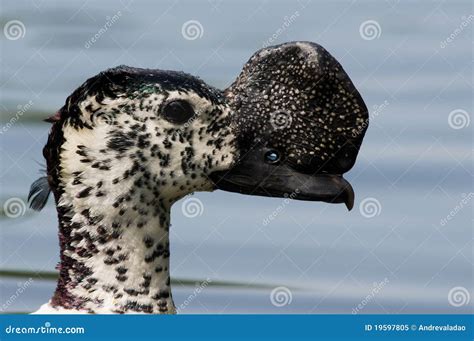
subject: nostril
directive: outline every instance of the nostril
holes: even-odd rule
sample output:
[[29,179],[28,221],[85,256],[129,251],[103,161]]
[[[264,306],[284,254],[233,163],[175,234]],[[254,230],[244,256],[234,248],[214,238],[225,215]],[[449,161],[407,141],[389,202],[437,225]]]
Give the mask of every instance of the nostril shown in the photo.
[[273,150],[270,150],[266,152],[264,158],[265,156],[265,161],[268,163],[273,164],[277,163],[280,159],[280,155],[277,151]]

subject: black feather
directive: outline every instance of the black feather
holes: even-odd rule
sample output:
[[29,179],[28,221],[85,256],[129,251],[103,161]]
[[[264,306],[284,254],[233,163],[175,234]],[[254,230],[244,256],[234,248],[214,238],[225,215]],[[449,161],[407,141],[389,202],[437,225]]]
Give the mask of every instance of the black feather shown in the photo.
[[47,202],[51,190],[49,186],[47,176],[44,176],[34,181],[30,188],[30,191],[28,197],[28,201],[31,209],[38,211],[44,208]]

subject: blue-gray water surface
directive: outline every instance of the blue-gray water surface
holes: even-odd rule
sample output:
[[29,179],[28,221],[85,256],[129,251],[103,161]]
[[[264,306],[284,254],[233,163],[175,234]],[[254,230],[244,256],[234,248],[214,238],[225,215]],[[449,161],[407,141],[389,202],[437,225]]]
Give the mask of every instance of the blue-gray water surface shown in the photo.
[[[140,67],[182,70],[199,76],[209,84],[223,88],[233,81],[248,58],[263,45],[295,40],[315,41],[327,48],[341,63],[361,93],[371,112],[371,123],[355,166],[346,176],[356,191],[356,205],[350,213],[344,206],[247,196],[221,192],[194,194],[203,204],[202,213],[193,219],[183,215],[180,201],[173,207],[171,234],[171,263],[172,277],[269,285],[261,288],[206,287],[197,295],[193,286],[175,286],[174,291],[176,306],[186,303],[183,313],[421,313],[472,313],[473,277],[472,178],[472,29],[474,24],[471,1],[427,2],[393,1],[162,1],[3,1],[0,24],[19,19],[24,25],[24,36],[14,39],[1,38],[1,152],[0,179],[2,204],[14,196],[25,200],[30,185],[38,176],[43,163],[41,152],[49,130],[48,123],[32,122],[31,116],[38,112],[52,113],[63,105],[65,98],[87,78],[104,69],[122,64]],[[54,206],[52,200],[40,214],[29,211],[17,218],[0,217],[0,269],[53,271],[58,261],[57,225]],[[7,311],[32,311],[50,298],[55,285],[51,281],[0,278],[0,308]],[[186,36],[181,29],[190,19],[199,22],[198,36]],[[278,287],[288,288],[282,303],[272,302],[272,290]],[[375,36],[361,29],[367,21],[374,22]],[[15,295],[19,287],[26,287],[21,295]],[[101,27],[112,21],[100,35]]]

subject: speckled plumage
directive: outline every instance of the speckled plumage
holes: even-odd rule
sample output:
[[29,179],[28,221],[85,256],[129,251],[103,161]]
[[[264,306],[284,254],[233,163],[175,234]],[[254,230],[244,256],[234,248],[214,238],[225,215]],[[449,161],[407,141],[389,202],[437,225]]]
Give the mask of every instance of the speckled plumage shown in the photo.
[[[229,109],[224,105],[222,94],[193,76],[176,72],[119,67],[104,72],[88,80],[71,95],[55,118],[44,153],[46,159],[49,183],[56,200],[60,225],[59,229],[61,260],[58,266],[60,276],[56,291],[45,311],[66,310],[95,313],[171,313],[175,311],[171,296],[169,272],[169,219],[171,205],[190,192],[212,190],[214,186],[207,176],[213,171],[229,169],[235,150],[228,122]],[[194,107],[196,115],[183,126],[170,123],[162,117],[162,105],[173,99],[184,99]]]
[[[53,123],[43,154],[47,162],[47,189],[44,180],[35,182],[30,193],[32,208],[43,208],[49,189],[53,192],[58,212],[60,250],[59,279],[53,298],[37,313],[174,313],[169,273],[169,223],[172,204],[189,193],[225,188],[226,175],[243,166],[247,158],[262,172],[245,175],[255,181],[250,188],[234,190],[242,193],[272,196],[286,196],[284,185],[298,194],[290,198],[333,202],[354,201],[342,175],[353,166],[368,123],[367,110],[359,94],[338,62],[319,45],[303,42],[294,42],[260,50],[250,59],[237,79],[224,93],[207,85],[198,78],[179,72],[119,67],[105,71],[88,80],[68,97],[64,106],[49,121]],[[184,103],[179,117],[164,115],[168,103]],[[282,127],[274,118],[281,114],[290,121]],[[300,190],[308,178],[314,182],[306,191]],[[267,174],[277,175],[277,180],[269,184]],[[264,159],[270,149],[275,160]],[[350,193],[352,198],[339,198],[340,193]],[[256,190],[262,183],[267,187],[261,191]],[[326,174],[314,178],[306,174]]]
[[243,155],[259,141],[262,145],[278,150],[285,158],[285,162],[298,170],[309,173],[321,173],[325,172],[340,174],[347,172],[354,164],[368,124],[368,111],[359,93],[337,60],[318,44],[307,42],[291,42],[258,50],[246,64],[237,79],[225,92],[232,110],[239,114],[231,116],[238,130],[241,151]]

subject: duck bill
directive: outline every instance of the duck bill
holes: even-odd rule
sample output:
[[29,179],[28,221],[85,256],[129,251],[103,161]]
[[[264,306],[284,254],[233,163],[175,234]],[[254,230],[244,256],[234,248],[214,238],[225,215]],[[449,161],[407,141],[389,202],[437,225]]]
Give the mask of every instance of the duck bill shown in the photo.
[[220,172],[212,174],[211,178],[214,182],[217,189],[244,194],[271,197],[282,197],[299,200],[314,201],[320,201],[330,203],[345,203],[346,207],[351,210],[354,204],[354,192],[351,184],[340,175],[334,174],[316,174],[312,175],[299,172],[285,165],[275,166],[271,166],[264,163],[258,164],[250,164],[244,162],[236,166],[227,172]]

